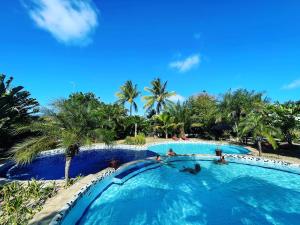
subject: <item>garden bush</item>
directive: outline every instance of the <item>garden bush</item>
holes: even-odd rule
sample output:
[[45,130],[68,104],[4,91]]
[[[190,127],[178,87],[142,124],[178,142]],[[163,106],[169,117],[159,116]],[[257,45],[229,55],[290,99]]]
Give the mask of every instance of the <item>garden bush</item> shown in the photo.
[[4,185],[0,187],[0,224],[4,224],[23,225],[27,224],[37,212],[41,210],[43,205],[47,199],[53,196],[57,191],[55,182],[48,184],[34,180],[31,180],[26,183],[16,182],[12,182]]
[[146,144],[146,139],[144,134],[139,134],[135,137],[133,137],[127,136],[125,140],[125,144],[134,145],[142,145]]

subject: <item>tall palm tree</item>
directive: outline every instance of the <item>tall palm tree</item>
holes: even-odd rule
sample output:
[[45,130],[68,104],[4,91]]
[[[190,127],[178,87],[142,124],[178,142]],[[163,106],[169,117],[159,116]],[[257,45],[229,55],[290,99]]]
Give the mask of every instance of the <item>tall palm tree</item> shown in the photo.
[[99,127],[100,123],[96,115],[97,107],[99,103],[97,99],[92,95],[88,94],[77,93],[70,96],[69,99],[57,101],[54,105],[55,109],[39,120],[25,127],[21,127],[20,130],[29,130],[37,134],[37,136],[27,140],[23,143],[19,144],[14,147],[14,158],[17,163],[22,164],[31,162],[39,152],[56,147],[64,147],[66,159],[65,168],[65,180],[67,185],[69,178],[69,171],[72,158],[77,154],[81,145],[86,145],[101,139],[102,131]]
[[136,83],[134,86],[132,82],[132,81],[129,80],[125,82],[125,84],[120,87],[120,91],[116,94],[119,99],[119,102],[124,105],[127,101],[130,105],[130,117],[132,114],[133,107],[136,113],[138,111],[138,107],[135,101],[135,99],[140,95],[140,91],[139,93]]
[[155,111],[156,109],[156,114],[159,114],[164,107],[169,104],[173,104],[172,103],[168,98],[169,98],[174,95],[175,95],[175,92],[168,92],[167,89],[167,81],[163,83],[162,82],[159,77],[158,79],[154,79],[151,83],[152,87],[151,88],[147,87],[145,87],[145,90],[149,92],[150,92],[151,95],[142,97],[145,101],[146,102],[144,106],[147,110],[150,110],[154,108],[154,107],[156,103]]
[[158,123],[155,127],[155,129],[159,130],[163,130],[163,132],[165,133],[165,137],[167,140],[168,136],[168,132],[170,128],[175,128],[176,126],[176,124],[174,122],[174,118],[170,116],[170,114],[164,112],[164,113],[158,115],[157,114],[155,118],[157,119]]
[[261,156],[262,152],[262,142],[265,137],[267,140],[272,146],[275,150],[278,147],[274,137],[279,135],[279,133],[278,129],[274,127],[269,123],[265,120],[265,116],[261,113],[255,112],[251,112],[243,119],[239,125],[240,135],[246,135],[250,133],[251,133],[253,138],[257,143],[259,151],[259,156]]

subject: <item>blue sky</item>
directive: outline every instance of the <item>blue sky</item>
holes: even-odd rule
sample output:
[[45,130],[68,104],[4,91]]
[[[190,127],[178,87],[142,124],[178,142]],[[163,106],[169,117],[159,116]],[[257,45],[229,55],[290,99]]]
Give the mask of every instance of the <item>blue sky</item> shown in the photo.
[[232,0],[153,0],[149,1],[133,0],[84,0],[17,0],[13,1],[1,1],[0,6],[1,10],[0,19],[1,32],[0,39],[0,72],[15,77],[14,84],[24,85],[43,106],[60,97],[66,97],[73,91],[95,92],[104,102],[111,102],[116,100],[115,94],[120,86],[128,79],[133,80],[144,93],[143,88],[148,85],[153,78],[158,77],[169,81],[169,89],[175,91],[181,99],[205,90],[216,95],[224,92],[229,89],[246,88],[251,90],[264,91],[273,101],[300,100],[300,2],[296,0],[254,0],[250,1]]

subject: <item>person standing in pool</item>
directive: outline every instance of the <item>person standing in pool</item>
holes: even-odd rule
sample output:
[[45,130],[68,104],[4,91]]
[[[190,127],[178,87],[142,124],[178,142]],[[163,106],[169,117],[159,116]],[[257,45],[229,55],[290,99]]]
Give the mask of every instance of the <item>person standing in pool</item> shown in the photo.
[[167,156],[176,156],[177,154],[172,150],[174,149],[170,148],[167,153]]
[[186,172],[190,173],[194,175],[198,174],[201,170],[201,167],[199,163],[196,163],[194,167],[195,168],[184,168],[181,170],[179,171],[182,172]]

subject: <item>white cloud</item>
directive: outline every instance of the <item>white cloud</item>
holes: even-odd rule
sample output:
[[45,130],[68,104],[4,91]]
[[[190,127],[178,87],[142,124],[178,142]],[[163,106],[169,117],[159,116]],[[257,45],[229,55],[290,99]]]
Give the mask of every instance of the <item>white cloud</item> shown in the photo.
[[178,94],[176,94],[168,98],[170,101],[177,103],[179,101],[180,102],[184,102],[185,101],[185,97],[182,96]]
[[94,31],[98,24],[97,14],[97,10],[93,3],[89,0],[23,0],[25,6],[30,16],[36,24],[39,27],[49,32],[59,41],[66,44],[83,45],[87,44],[91,41],[90,34]]
[[188,71],[196,67],[197,67],[201,60],[199,54],[194,54],[182,60],[175,61],[170,63],[169,66],[174,69],[177,69],[178,71],[183,73]]
[[288,84],[283,86],[282,89],[284,89],[288,90],[293,89],[300,88],[300,79],[296,80],[294,80],[294,81]]

